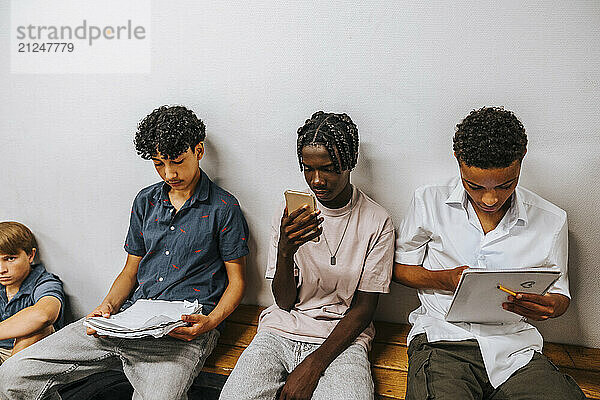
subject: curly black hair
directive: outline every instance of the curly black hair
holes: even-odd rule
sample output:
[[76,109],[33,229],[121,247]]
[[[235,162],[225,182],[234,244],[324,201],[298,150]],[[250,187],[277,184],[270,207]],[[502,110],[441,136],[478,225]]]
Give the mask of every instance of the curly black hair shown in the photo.
[[326,148],[333,163],[335,172],[340,173],[344,170],[352,170],[356,165],[358,157],[359,138],[358,133],[358,128],[347,114],[326,113],[322,111],[318,111],[312,115],[310,119],[306,120],[304,125],[298,129],[297,148],[298,158],[301,170],[303,170],[302,151],[303,147],[310,145],[322,145]]
[[460,123],[456,126],[457,130],[453,140],[453,148],[458,160],[467,165],[483,169],[504,168],[509,166],[516,160],[521,160],[526,153],[527,137],[523,125],[511,111],[506,110],[502,107],[484,107],[478,110],[474,110]]
[[197,144],[205,140],[206,135],[204,123],[190,110],[182,106],[168,106],[164,105],[154,110],[139,123],[135,136],[134,142],[137,153],[144,159],[150,159],[159,153],[164,157],[171,159],[175,159],[190,148],[195,148]]

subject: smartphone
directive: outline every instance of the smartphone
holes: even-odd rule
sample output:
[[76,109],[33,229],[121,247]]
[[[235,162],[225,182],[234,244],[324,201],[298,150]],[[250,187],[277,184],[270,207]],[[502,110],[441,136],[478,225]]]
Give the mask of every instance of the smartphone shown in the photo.
[[[316,209],[316,199],[313,194],[300,191],[292,190],[286,190],[284,194],[286,201],[286,206],[289,214],[305,205],[308,205],[310,212],[314,212]],[[313,242],[319,242],[319,237],[315,237],[317,238],[312,239]]]

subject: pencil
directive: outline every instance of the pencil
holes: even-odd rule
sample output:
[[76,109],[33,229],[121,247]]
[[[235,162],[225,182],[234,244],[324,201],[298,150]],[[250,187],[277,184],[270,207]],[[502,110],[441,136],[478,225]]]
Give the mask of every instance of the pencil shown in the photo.
[[515,297],[516,297],[517,293],[514,292],[506,288],[501,285],[498,285],[497,288],[502,291]]

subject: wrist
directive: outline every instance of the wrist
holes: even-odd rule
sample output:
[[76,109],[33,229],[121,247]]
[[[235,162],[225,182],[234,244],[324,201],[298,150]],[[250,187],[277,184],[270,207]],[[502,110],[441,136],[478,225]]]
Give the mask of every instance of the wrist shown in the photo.
[[211,329],[207,329],[210,330],[214,329],[224,320],[220,318],[219,318],[211,313],[206,316],[208,318],[206,326]]
[[280,261],[289,262],[293,261],[293,257],[295,253],[295,252],[290,249],[286,249],[281,246],[279,246],[278,251],[278,258]]
[[443,270],[441,271],[433,271],[431,272],[437,273],[437,280],[439,287],[439,289],[452,292],[456,289],[455,288],[453,284],[453,275],[452,270]]
[[303,362],[307,363],[311,370],[315,371],[315,373],[319,376],[323,375],[324,372],[327,368],[330,363],[325,359],[327,358],[320,354],[319,348],[312,353],[308,356],[307,356]]

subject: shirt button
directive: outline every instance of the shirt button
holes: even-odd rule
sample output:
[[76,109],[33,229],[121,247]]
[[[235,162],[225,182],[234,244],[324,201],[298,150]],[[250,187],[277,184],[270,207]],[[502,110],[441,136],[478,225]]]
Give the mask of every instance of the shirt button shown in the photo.
[[175,230],[175,228],[176,227],[172,226],[170,228],[171,231]]
[[161,282],[165,279],[163,277],[159,277],[158,281]]
[[165,252],[165,255],[169,255],[170,253],[167,249]]

